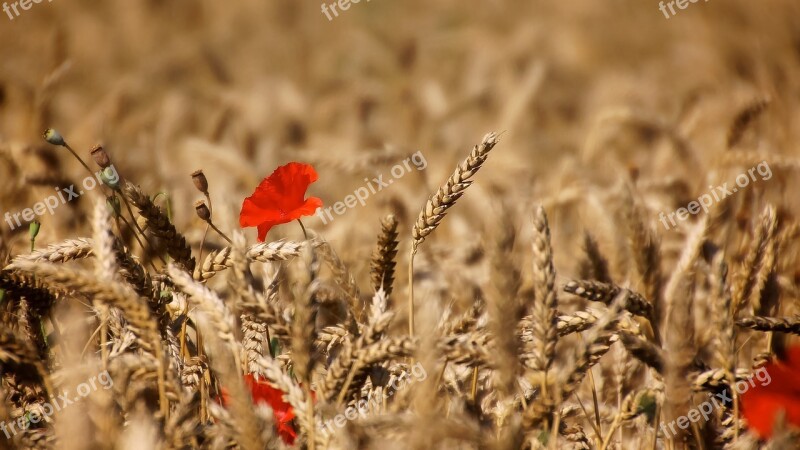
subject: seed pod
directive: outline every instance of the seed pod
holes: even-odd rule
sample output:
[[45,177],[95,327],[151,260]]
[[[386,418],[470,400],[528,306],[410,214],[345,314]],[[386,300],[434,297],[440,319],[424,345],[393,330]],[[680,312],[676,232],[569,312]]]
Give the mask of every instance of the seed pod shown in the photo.
[[35,240],[40,230],[41,224],[38,220],[35,220],[29,224],[29,230],[30,240],[33,241]]
[[107,197],[107,205],[112,213],[114,217],[121,217],[121,209],[119,197],[113,195]]
[[66,144],[61,134],[57,131],[49,127],[43,134],[44,139],[49,143],[55,145],[61,146],[65,146]]
[[111,161],[109,156],[101,145],[96,145],[90,152],[90,153],[97,165],[104,169],[111,165]]
[[205,221],[209,221],[211,217],[211,213],[209,209],[203,200],[198,200],[195,204],[195,209],[198,217]]
[[113,165],[105,168],[101,171],[99,175],[101,180],[105,185],[109,186],[112,190],[117,191],[120,189],[120,178]]
[[192,179],[195,186],[200,192],[204,194],[208,194],[208,187],[209,187],[207,179],[204,174],[202,170],[197,170],[191,174]]

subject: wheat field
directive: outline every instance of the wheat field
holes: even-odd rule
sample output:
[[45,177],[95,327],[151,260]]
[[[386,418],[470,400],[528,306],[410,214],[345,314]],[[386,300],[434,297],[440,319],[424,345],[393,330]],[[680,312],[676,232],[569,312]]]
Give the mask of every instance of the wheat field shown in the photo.
[[[0,15],[0,358],[0,449],[648,449],[800,449],[800,424],[790,412],[800,405],[800,375],[771,376],[791,403],[765,436],[745,415],[740,398],[788,359],[800,333],[800,148],[800,6],[793,0],[699,1],[667,18],[656,1],[620,0],[360,1],[329,19],[316,2],[238,0],[232,1],[56,0]],[[307,190],[330,210],[275,227],[259,243],[256,230],[239,227],[243,201],[275,168],[291,162],[309,163],[320,177]]]

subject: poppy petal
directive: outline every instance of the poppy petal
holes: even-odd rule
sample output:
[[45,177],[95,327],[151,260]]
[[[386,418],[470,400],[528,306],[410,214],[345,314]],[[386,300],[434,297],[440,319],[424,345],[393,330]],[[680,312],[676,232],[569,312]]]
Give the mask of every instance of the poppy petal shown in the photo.
[[272,210],[263,208],[258,205],[256,200],[252,196],[245,199],[242,206],[242,210],[240,214],[240,226],[244,228],[257,226],[262,223],[269,220],[274,221],[280,220],[280,213],[276,210]]
[[792,397],[776,392],[763,392],[756,394],[743,396],[743,413],[747,420],[749,426],[755,430],[762,437],[769,437],[772,433],[772,428],[780,412],[784,411],[786,423],[796,426],[800,426],[800,397]]
[[286,212],[293,210],[303,203],[304,196],[309,185],[318,179],[318,175],[311,165],[301,163],[292,162],[278,168],[257,187],[256,193],[263,198],[267,199],[270,205]]
[[267,234],[272,227],[279,223],[273,222],[265,222],[258,225],[257,228],[258,232],[257,234],[257,238],[259,242],[264,242]]
[[261,182],[253,194],[244,200],[240,214],[240,226],[244,228],[249,227],[258,227],[258,240],[263,242],[272,226],[290,222],[304,216],[313,215],[322,204],[321,199],[314,197],[304,198],[309,185],[318,179],[318,175],[312,166],[302,163],[292,162],[278,168]]
[[316,197],[309,197],[300,207],[294,210],[294,216],[293,220],[297,219],[303,216],[307,216],[314,215],[318,208],[322,207],[323,203],[322,200]]
[[312,166],[304,163],[291,162],[280,167],[273,172],[268,179],[279,191],[284,192],[286,196],[296,201],[301,201],[309,185],[318,179],[318,175]]
[[760,383],[742,393],[741,399],[742,413],[747,420],[750,427],[754,430],[763,438],[769,438],[772,434],[772,428],[779,413],[784,412],[787,425],[800,427],[800,377],[798,373],[800,369],[800,346],[795,346],[786,350],[786,360],[767,363],[755,371]]

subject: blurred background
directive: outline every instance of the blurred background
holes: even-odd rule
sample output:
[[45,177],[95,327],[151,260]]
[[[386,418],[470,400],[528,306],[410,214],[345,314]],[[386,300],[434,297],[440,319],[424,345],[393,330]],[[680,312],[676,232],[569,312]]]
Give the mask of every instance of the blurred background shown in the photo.
[[[353,249],[347,256],[362,274],[381,216],[393,212],[401,219],[401,234],[407,236],[421,206],[487,131],[503,132],[500,142],[471,189],[432,238],[433,249],[450,241],[469,242],[493,224],[487,218],[506,208],[524,215],[540,202],[548,206],[557,246],[556,261],[567,262],[584,228],[613,237],[620,185],[637,185],[654,222],[659,211],[670,212],[753,164],[731,169],[721,164],[731,155],[774,155],[777,177],[761,183],[784,204],[798,206],[790,163],[797,156],[800,49],[800,5],[794,0],[696,2],[667,20],[653,0],[575,0],[547,1],[363,0],[329,21],[317,0],[106,0],[56,0],[37,4],[12,20],[0,15],[0,211],[20,211],[86,174],[64,149],[46,144],[40,136],[44,128],[55,127],[83,157],[94,144],[104,144],[121,174],[151,193],[168,192],[174,221],[197,246],[203,227],[191,204],[202,196],[193,188],[189,174],[203,168],[210,182],[216,223],[226,230],[236,228],[242,199],[277,166],[293,160],[313,163],[321,177],[308,191],[330,206],[418,150],[426,156],[428,168],[411,173],[326,225],[314,216],[306,223],[339,247]],[[86,218],[90,202],[82,198],[42,218],[41,242],[87,235]],[[13,255],[27,247],[27,230],[2,230],[5,244]],[[753,117],[731,142],[731,125],[749,108],[761,104],[769,105]],[[299,228],[287,225],[273,230],[268,239],[299,236]],[[681,239],[681,230],[660,231],[667,241]]]

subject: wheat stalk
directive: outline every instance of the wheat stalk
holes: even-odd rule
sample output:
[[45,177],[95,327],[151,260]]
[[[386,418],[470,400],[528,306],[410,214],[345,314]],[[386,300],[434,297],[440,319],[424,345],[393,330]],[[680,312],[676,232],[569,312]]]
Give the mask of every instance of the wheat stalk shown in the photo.
[[452,207],[472,183],[471,179],[482,166],[488,157],[490,151],[494,148],[498,141],[498,137],[494,132],[484,135],[481,144],[475,146],[470,154],[456,169],[443,186],[439,188],[435,194],[431,196],[422,210],[412,230],[412,242],[409,260],[409,290],[408,313],[409,335],[414,336],[413,265],[414,258],[419,246],[438,226],[445,216],[448,209]]
[[17,261],[9,266],[10,269],[33,273],[44,282],[79,292],[92,299],[108,305],[118,307],[123,311],[132,331],[142,343],[144,349],[154,357],[157,362],[160,408],[164,417],[168,417],[168,402],[166,396],[166,378],[161,344],[156,323],[152,318],[148,306],[128,287],[119,283],[101,283],[94,277],[81,272],[47,263],[33,263],[25,261]]

